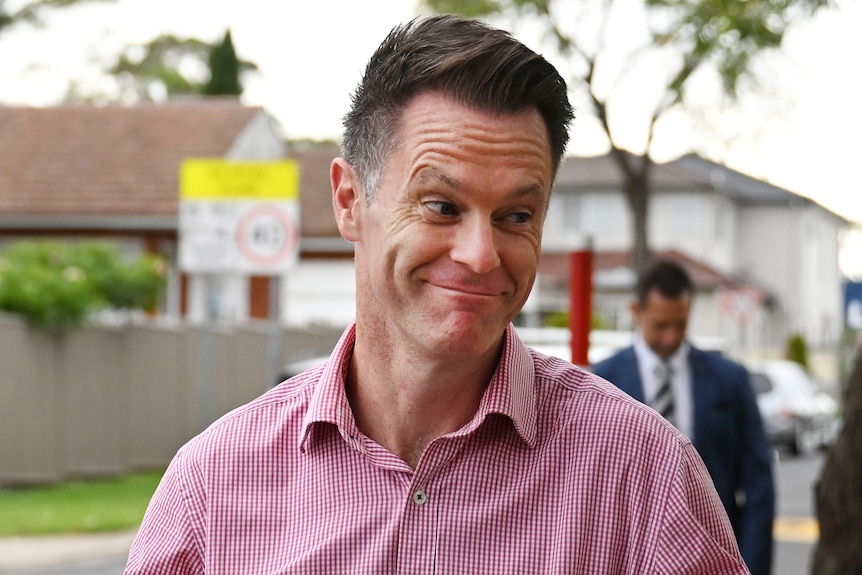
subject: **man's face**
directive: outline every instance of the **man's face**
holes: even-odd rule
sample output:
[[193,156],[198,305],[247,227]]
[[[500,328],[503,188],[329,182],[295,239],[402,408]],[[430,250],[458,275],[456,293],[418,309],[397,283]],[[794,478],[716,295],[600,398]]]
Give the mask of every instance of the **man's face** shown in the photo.
[[[339,216],[338,167],[333,170],[336,212],[342,234],[355,244],[358,325],[386,341],[404,342],[425,354],[451,358],[497,353],[504,329],[522,307],[533,285],[540,253],[542,228],[552,182],[552,164],[546,127],[538,111],[532,110],[512,115],[497,116],[471,109],[439,93],[422,93],[406,106],[394,148],[369,206],[360,195]],[[349,183],[355,184],[355,173],[348,167]]]
[[640,328],[645,342],[656,354],[665,359],[669,358],[680,346],[685,338],[691,303],[691,294],[685,293],[676,298],[670,298],[663,296],[658,290],[654,289],[648,293],[645,305],[641,305],[636,301],[632,303],[632,312],[636,322]]

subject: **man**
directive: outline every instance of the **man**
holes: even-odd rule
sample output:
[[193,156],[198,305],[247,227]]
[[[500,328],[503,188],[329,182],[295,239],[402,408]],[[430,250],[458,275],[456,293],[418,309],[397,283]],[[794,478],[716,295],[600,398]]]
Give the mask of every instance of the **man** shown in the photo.
[[642,275],[637,286],[637,298],[630,306],[637,328],[632,346],[595,365],[593,372],[612,382],[637,400],[647,402],[667,417],[692,441],[705,463],[734,528],[742,555],[753,575],[768,575],[771,569],[774,492],[769,449],[754,395],[745,368],[716,353],[707,353],[692,346],[685,339],[694,290],[693,284],[684,269],[671,261],[657,261]]
[[395,28],[371,58],[345,121],[344,152],[331,166],[334,211],[341,234],[355,245],[356,315],[327,363],[293,378],[219,420],[177,453],[153,499],[131,551],[126,573],[334,573],[357,574],[492,573],[747,574],[728,521],[700,459],[688,441],[660,417],[599,378],[524,347],[510,324],[531,291],[540,254],[542,228],[556,170],[563,156],[573,115],[564,81],[550,64],[502,31],[453,17],[435,17]]

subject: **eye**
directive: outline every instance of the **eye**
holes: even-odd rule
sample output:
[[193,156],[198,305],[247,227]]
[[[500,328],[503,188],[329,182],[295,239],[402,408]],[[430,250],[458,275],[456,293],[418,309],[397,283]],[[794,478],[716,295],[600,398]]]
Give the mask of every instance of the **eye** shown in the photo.
[[511,223],[520,224],[524,224],[529,223],[532,219],[532,213],[528,212],[514,212],[506,215],[505,219]]
[[457,210],[453,203],[437,200],[430,200],[423,203],[424,206],[439,215],[444,216],[453,216],[458,214]]

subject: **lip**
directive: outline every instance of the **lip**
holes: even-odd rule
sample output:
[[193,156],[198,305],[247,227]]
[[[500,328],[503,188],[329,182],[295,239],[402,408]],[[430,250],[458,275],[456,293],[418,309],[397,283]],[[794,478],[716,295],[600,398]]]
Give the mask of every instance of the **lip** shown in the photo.
[[470,285],[461,285],[439,284],[429,282],[429,284],[435,287],[446,291],[455,292],[459,294],[464,294],[469,296],[484,297],[497,297],[501,295],[501,292],[492,290],[487,288],[483,288]]

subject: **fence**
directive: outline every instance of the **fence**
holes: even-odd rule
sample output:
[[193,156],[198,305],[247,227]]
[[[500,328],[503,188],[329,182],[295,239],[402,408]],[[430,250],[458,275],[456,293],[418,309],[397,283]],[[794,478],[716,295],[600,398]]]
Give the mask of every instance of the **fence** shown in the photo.
[[[57,336],[34,329],[15,317],[0,315],[0,485],[51,483],[70,477],[111,475],[137,469],[164,468],[178,448],[213,419],[263,393],[272,384],[268,358],[269,328],[264,325],[221,327],[205,333],[199,326],[132,325],[120,328],[88,327]],[[326,329],[313,330],[285,329],[282,335],[283,353],[286,362],[330,352],[341,331]],[[205,366],[202,345],[210,345],[213,366]],[[206,391],[201,390],[202,373],[213,374]]]

